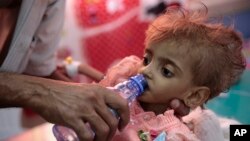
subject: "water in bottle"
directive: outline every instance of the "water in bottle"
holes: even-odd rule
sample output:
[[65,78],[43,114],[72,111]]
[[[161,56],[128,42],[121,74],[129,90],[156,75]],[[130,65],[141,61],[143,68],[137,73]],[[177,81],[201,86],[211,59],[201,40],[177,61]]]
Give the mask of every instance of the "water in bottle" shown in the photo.
[[[118,84],[113,87],[107,87],[117,92],[119,94],[125,99],[129,101],[128,102],[129,104],[144,92],[147,86],[147,84],[146,80],[142,74],[138,74],[132,77],[128,80]],[[55,125],[53,127],[53,131],[55,138],[56,136],[57,141],[79,141],[79,140],[75,132],[71,129],[63,126]],[[119,117],[118,113],[115,110],[111,109],[110,109],[114,116]]]

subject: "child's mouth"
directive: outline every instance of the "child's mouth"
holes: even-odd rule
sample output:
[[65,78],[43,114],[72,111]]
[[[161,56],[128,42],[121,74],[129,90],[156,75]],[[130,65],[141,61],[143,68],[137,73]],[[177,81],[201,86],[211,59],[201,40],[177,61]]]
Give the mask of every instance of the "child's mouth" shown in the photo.
[[138,97],[140,97],[146,95],[148,95],[150,91],[149,87],[147,86],[144,90],[141,96]]

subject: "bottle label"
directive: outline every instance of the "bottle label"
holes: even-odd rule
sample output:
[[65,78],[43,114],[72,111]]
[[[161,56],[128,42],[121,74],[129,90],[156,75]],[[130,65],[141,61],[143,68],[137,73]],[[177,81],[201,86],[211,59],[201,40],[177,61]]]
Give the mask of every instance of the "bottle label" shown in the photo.
[[127,81],[123,83],[121,83],[115,86],[114,90],[120,94],[123,98],[128,100],[129,103],[135,99],[140,93],[140,89],[137,85],[136,82],[132,81]]

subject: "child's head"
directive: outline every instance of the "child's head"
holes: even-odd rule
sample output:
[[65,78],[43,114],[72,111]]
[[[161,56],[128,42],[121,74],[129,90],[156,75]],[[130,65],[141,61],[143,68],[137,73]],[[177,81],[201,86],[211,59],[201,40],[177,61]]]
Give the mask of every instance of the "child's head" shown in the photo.
[[174,98],[178,98],[184,101],[187,106],[194,108],[201,105],[208,100],[216,96],[220,93],[228,89],[239,77],[245,68],[245,60],[241,52],[242,45],[242,41],[238,34],[231,28],[218,24],[209,24],[204,22],[206,16],[200,12],[189,12],[177,10],[172,11],[168,11],[163,15],[154,20],[147,30],[145,44],[144,65],[141,70],[141,71],[147,78],[149,85],[149,90],[138,100],[149,107],[153,105],[159,105],[158,109],[168,106],[170,100]]

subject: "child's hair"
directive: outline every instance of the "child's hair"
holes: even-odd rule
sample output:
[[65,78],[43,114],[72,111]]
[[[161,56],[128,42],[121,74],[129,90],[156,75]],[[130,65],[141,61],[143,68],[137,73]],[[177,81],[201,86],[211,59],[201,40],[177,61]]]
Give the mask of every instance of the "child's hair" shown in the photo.
[[210,99],[216,96],[220,93],[228,89],[233,83],[237,81],[244,70],[246,65],[245,60],[241,51],[242,47],[242,41],[239,35],[234,31],[232,27],[226,27],[221,24],[217,24],[207,23],[205,21],[207,17],[207,11],[194,11],[192,12],[181,9],[176,9],[174,10],[167,10],[166,13],[160,16],[156,19],[151,24],[146,32],[146,36],[145,45],[148,46],[158,42],[167,40],[172,41],[176,44],[176,47],[181,47],[183,51],[187,51],[182,55],[188,55],[192,64],[191,68],[193,75],[193,84],[201,86],[206,86],[210,89],[211,95],[210,93],[209,99]]

